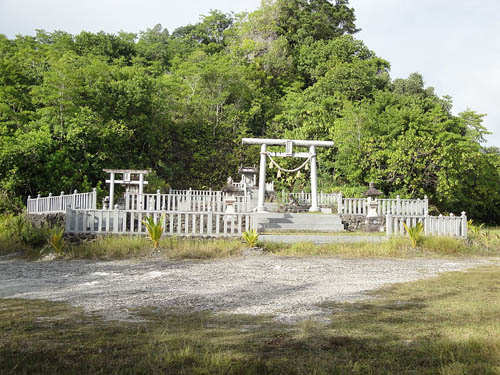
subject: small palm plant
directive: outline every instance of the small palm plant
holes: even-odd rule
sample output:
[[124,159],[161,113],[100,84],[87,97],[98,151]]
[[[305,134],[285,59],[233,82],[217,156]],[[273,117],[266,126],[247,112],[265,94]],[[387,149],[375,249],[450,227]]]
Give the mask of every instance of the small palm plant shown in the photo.
[[255,247],[257,244],[259,235],[256,229],[251,229],[246,231],[242,234],[242,236],[244,241],[251,247]]
[[66,246],[66,242],[64,239],[64,229],[62,228],[55,228],[50,231],[47,240],[49,246],[58,254],[62,253],[63,250]]
[[410,237],[412,248],[416,248],[419,243],[421,242],[423,235],[422,233],[424,229],[422,222],[417,223],[414,227],[408,227],[406,223],[403,223],[404,227],[406,231]]
[[482,231],[484,224],[484,223],[477,225],[474,224],[472,219],[469,219],[467,223],[468,228],[472,236],[476,238],[480,237],[482,235]]
[[159,246],[159,242],[163,233],[163,224],[165,219],[165,215],[164,213],[156,223],[153,216],[149,216],[144,219],[146,220],[143,220],[143,224],[145,225],[148,232],[150,238],[153,243],[153,248],[158,248]]

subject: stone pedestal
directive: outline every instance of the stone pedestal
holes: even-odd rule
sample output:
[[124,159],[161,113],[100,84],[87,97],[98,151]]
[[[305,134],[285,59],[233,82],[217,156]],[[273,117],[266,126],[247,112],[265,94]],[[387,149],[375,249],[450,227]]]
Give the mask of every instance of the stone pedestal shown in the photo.
[[384,232],[385,230],[385,217],[383,216],[372,216],[370,217],[366,217],[365,220],[363,227],[363,231],[366,232]]

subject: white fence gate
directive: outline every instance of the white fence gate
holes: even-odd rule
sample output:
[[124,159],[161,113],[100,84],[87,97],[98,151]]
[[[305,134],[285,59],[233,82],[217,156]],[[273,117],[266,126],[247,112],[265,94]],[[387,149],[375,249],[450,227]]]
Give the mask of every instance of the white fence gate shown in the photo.
[[65,212],[67,208],[80,209],[87,210],[91,209],[95,210],[97,202],[97,193],[95,188],[92,192],[78,193],[76,189],[73,194],[66,195],[62,191],[60,195],[53,196],[51,193],[48,197],[42,197],[39,195],[35,198],[28,197],[27,202],[27,211],[29,214],[40,213],[52,213]]
[[[423,199],[402,199],[398,196],[394,199],[378,199],[377,215],[384,215],[390,214],[397,215],[417,215],[424,216],[428,211],[428,199],[426,195]],[[367,211],[367,198],[343,198],[341,193],[339,196],[337,205],[339,214],[354,215],[366,215]]]
[[[176,211],[203,212],[207,211],[218,212],[224,212],[227,207],[225,202],[226,194],[220,191],[210,194],[200,195],[196,195],[177,193],[161,194],[159,191],[155,194],[137,194],[125,193],[125,210],[140,211]],[[235,196],[236,201],[233,206],[236,212],[249,212],[252,210],[250,198],[247,196]]]
[[163,224],[165,235],[171,235],[195,237],[240,237],[244,231],[253,228],[253,216],[249,213],[236,213],[227,215],[222,212],[172,212],[129,210],[75,210],[68,208],[66,212],[66,220],[65,229],[66,233],[114,234],[126,234],[133,235],[148,234],[143,221],[147,216],[152,216],[156,223],[164,213],[165,217]]
[[461,216],[455,216],[452,214],[449,216],[438,215],[440,216],[414,216],[386,214],[386,233],[388,236],[395,235],[404,235],[406,231],[403,224],[404,223],[409,227],[415,227],[419,222],[423,223],[425,236],[426,235],[450,236],[467,238],[467,218],[464,211]]

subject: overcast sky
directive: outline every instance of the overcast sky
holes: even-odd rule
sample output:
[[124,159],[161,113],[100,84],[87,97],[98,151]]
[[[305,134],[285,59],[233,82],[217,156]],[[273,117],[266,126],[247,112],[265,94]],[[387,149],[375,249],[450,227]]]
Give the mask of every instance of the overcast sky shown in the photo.
[[[356,36],[379,56],[391,62],[391,78],[407,77],[412,72],[422,73],[426,86],[433,86],[439,95],[449,95],[453,98],[455,114],[469,108],[488,115],[483,122],[493,134],[488,137],[488,145],[500,146],[500,42],[498,38],[500,34],[500,1],[494,0],[351,0],[350,4],[356,9],[357,25],[363,30]],[[75,34],[83,30],[95,32],[102,31],[113,33],[120,31],[137,32],[150,28],[159,23],[170,31],[180,26],[198,22],[200,14],[207,14],[210,9],[219,9],[225,12],[251,11],[257,9],[261,0],[187,0],[183,1],[153,0],[0,0],[0,32],[12,38],[17,34],[33,34],[35,29],[43,29],[47,31],[62,30]]]

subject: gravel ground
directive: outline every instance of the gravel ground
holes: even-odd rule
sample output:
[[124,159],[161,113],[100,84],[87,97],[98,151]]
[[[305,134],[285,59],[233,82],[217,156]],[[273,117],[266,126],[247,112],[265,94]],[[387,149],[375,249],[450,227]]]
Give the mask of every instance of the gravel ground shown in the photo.
[[290,322],[304,319],[327,320],[329,315],[317,305],[327,301],[345,302],[369,298],[365,293],[388,284],[415,280],[430,277],[442,272],[456,271],[487,264],[500,264],[500,258],[464,259],[346,259],[313,257],[303,258],[280,257],[271,255],[254,255],[245,257],[207,261],[177,261],[158,259],[127,260],[106,262],[100,261],[66,261],[30,262],[0,256],[0,298],[22,298],[64,301],[101,315],[109,319],[134,319],[134,315],[128,310],[141,306],[222,312],[249,314],[273,314],[277,320]]

